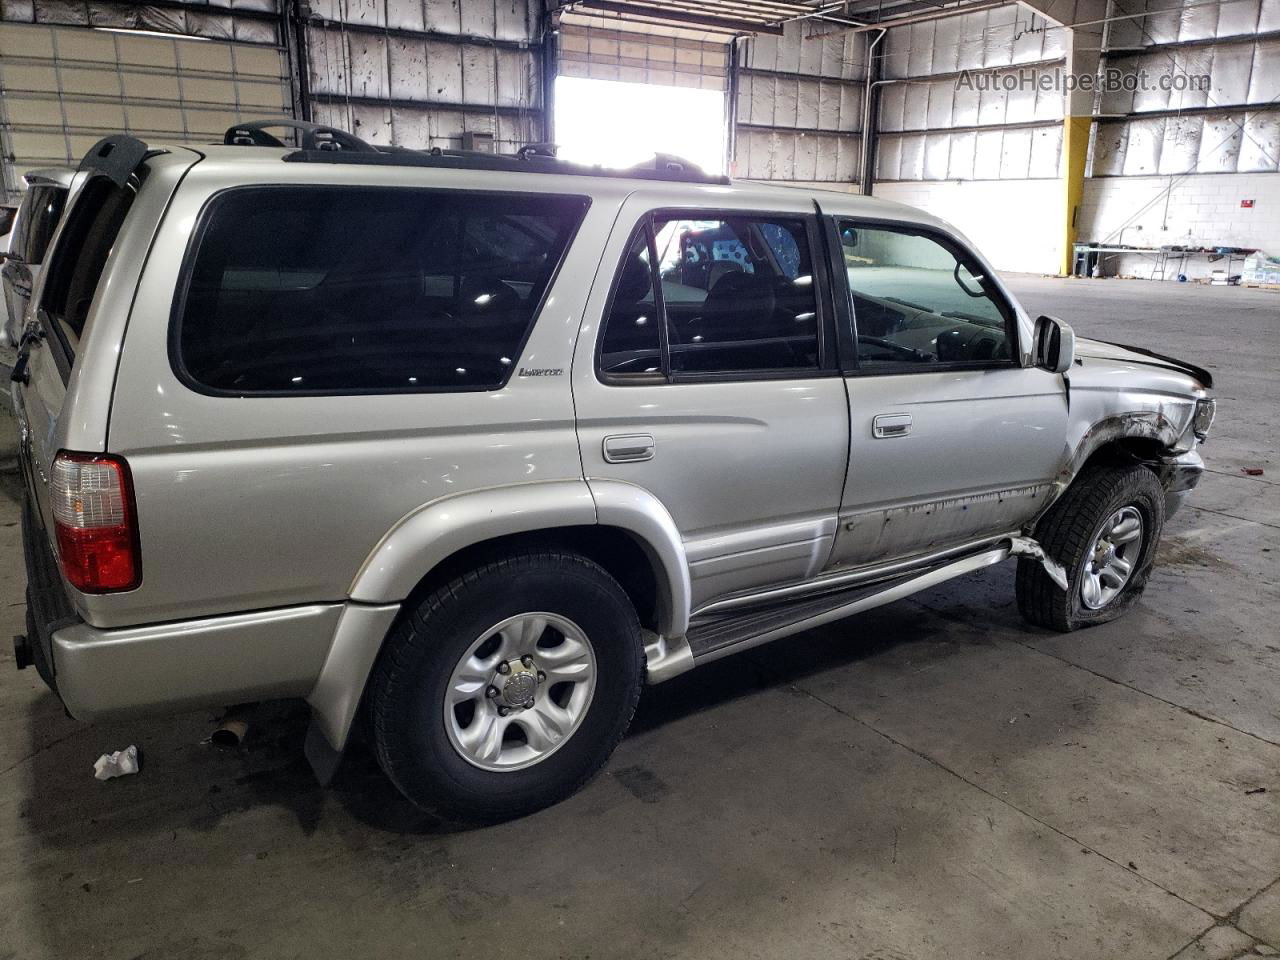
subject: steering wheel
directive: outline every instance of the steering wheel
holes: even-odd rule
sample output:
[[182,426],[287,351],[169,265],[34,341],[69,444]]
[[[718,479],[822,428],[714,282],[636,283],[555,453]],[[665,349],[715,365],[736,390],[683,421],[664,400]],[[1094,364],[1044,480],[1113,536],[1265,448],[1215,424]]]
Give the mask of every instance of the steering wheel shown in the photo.
[[884,338],[860,334],[856,337],[859,343],[867,343],[874,346],[879,347],[903,357],[913,362],[934,362],[937,358],[931,354],[900,344]]

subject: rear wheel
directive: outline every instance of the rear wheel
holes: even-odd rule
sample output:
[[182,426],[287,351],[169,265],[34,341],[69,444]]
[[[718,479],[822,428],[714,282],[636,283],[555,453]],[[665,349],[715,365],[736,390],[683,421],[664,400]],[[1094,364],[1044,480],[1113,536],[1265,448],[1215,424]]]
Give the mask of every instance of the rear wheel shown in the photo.
[[1082,474],[1037,525],[1036,536],[1048,555],[1065,568],[1070,585],[1065,591],[1050,579],[1038,561],[1028,557],[1019,558],[1016,585],[1018,607],[1024,618],[1033,624],[1064,632],[1112,620],[1124,614],[1142,594],[1151,571],[1164,520],[1164,491],[1154,474],[1142,465],[1094,467]]
[[388,639],[372,679],[370,703],[376,752],[381,766],[400,790],[419,806],[455,819],[486,821],[516,817],[555,803],[580,788],[604,763],[624,733],[634,711],[643,680],[643,651],[638,620],[627,595],[612,577],[592,561],[572,553],[543,551],[519,554],[476,568],[435,591],[404,617]]

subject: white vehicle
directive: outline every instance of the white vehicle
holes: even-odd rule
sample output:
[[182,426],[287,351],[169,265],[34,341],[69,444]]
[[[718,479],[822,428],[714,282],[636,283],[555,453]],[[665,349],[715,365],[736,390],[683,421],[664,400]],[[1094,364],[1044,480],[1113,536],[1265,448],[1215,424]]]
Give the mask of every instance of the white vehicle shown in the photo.
[[289,149],[256,124],[231,129],[225,145],[152,147],[127,137],[108,138],[86,157],[13,374],[25,477],[30,622],[17,647],[81,719],[286,697],[305,698],[314,713],[307,755],[329,776],[359,716],[389,777],[416,803],[452,816],[487,820],[518,815],[560,800],[599,770],[627,727],[643,685],[1018,556],[1018,605],[1031,624],[1067,631],[1118,617],[1141,595],[1164,522],[1197,482],[1214,404],[1204,370],[1142,350],[1074,339],[1067,324],[1027,315],[978,253],[949,226],[920,210],[853,195],[745,184],[703,175],[669,158],[624,173],[574,167],[529,151],[518,157],[375,149],[342,132],[296,123],[304,146]]

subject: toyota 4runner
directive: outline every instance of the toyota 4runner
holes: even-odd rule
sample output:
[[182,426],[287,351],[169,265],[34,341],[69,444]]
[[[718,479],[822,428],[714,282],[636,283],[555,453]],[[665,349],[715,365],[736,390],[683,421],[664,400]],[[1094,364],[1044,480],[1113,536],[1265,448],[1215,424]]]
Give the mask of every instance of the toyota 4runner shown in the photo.
[[19,665],[33,663],[77,719],[302,697],[313,713],[305,751],[323,780],[330,775],[359,718],[386,773],[412,801],[450,816],[485,820],[519,815],[562,799],[599,770],[625,731],[642,688],[711,660],[856,613],[1016,556],[1018,608],[1031,624],[1065,632],[1120,617],[1144,591],[1163,524],[1197,482],[1214,407],[1205,370],[1141,349],[1079,339],[1056,318],[1031,319],[966,239],[926,212],[859,196],[732,182],[664,157],[624,172],[570,166],[533,147],[514,157],[377,149],[341,131],[293,122],[289,147],[262,123],[233,128],[219,146],[150,146],[125,135],[103,139],[83,160],[33,299],[13,376],[25,486],[28,635],[15,640]]

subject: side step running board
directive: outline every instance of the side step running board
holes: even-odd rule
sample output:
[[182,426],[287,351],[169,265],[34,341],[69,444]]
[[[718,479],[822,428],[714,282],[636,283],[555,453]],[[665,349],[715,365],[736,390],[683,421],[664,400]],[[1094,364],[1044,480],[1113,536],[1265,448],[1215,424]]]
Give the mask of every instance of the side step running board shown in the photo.
[[830,594],[761,611],[712,619],[691,625],[687,638],[694,665],[698,665],[847,617],[854,614],[896,601],[954,578],[1004,561],[1015,552],[1015,545],[1007,541],[999,546],[940,566],[918,575]]

